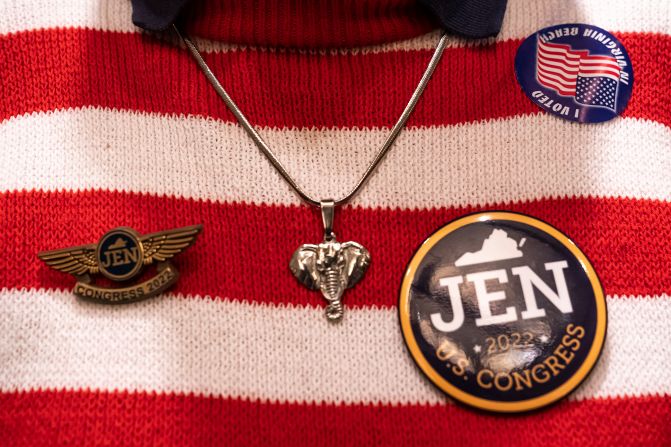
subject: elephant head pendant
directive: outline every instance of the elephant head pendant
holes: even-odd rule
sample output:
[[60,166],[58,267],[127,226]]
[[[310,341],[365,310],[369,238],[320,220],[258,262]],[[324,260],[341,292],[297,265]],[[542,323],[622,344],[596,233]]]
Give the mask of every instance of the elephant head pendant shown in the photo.
[[342,296],[345,290],[355,285],[362,278],[370,263],[370,256],[367,250],[361,245],[355,242],[340,243],[333,237],[317,245],[311,244],[303,244],[295,251],[290,262],[290,269],[300,282],[307,287],[315,290],[319,289],[329,304],[326,309],[326,317],[332,321],[340,320],[343,315]]
[[338,242],[332,230],[336,203],[329,199],[320,202],[324,231],[324,241],[318,245],[310,244],[301,245],[294,253],[290,262],[290,268],[295,277],[308,288],[321,291],[323,296],[329,303],[326,309],[326,317],[331,321],[339,321],[343,315],[343,306],[341,300],[345,290],[353,286],[362,279],[370,263],[370,254],[362,245],[351,241],[343,243]]

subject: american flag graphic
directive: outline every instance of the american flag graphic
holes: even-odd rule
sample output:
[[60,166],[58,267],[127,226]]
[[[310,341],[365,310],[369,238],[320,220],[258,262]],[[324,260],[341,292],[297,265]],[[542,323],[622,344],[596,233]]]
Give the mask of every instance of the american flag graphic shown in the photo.
[[590,106],[600,106],[615,110],[617,90],[620,69],[616,59],[610,56],[596,55],[590,55],[588,50],[573,50],[570,45],[543,42],[539,40],[537,48],[537,79],[540,84],[551,89],[564,96],[573,96],[578,103]]

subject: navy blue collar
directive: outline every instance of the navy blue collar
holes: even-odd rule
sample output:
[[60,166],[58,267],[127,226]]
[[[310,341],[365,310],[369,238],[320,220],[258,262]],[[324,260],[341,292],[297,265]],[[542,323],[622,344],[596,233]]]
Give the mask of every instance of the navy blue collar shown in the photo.
[[[447,30],[455,34],[470,38],[482,38],[495,36],[499,33],[506,8],[507,0],[416,0],[433,14],[439,23]],[[154,31],[163,30],[175,21],[180,12],[188,2],[194,0],[132,0],[133,8],[133,22],[138,26],[145,29]]]

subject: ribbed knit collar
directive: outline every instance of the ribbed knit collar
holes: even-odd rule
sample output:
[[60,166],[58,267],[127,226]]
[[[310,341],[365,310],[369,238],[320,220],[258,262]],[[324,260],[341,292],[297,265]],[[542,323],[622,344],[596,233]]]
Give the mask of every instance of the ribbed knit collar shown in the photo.
[[482,38],[498,35],[508,0],[252,0],[133,0],[133,21],[139,27],[155,31],[164,29],[176,20],[183,20],[192,34],[228,43],[268,46],[307,47],[347,47],[369,45],[413,37],[437,28],[443,28],[455,34],[470,38]]

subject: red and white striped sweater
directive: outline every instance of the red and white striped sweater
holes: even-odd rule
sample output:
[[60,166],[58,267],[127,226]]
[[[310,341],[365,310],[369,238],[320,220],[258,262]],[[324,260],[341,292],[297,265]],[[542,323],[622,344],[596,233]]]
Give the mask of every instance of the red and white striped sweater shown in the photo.
[[[336,231],[343,240],[355,239],[369,249],[374,259],[364,281],[347,293],[345,321],[334,327],[323,318],[322,297],[298,285],[286,265],[298,244],[321,239],[320,217],[296,198],[228,112],[187,53],[172,42],[142,32],[132,24],[130,3],[124,0],[5,1],[0,7],[0,282],[0,445],[179,445],[226,444],[331,445],[360,444],[409,445],[669,445],[671,441],[671,175],[671,6],[663,0],[613,1],[510,0],[499,38],[473,43],[453,37],[430,84],[395,147],[354,203],[339,212]],[[470,211],[493,208],[524,212],[551,223],[570,236],[591,259],[607,292],[609,327],[604,355],[587,381],[567,399],[550,408],[526,415],[499,417],[456,406],[424,378],[405,349],[397,319],[398,291],[403,271],[415,248],[438,226]],[[355,37],[372,29],[357,45],[380,40],[406,39],[373,46],[315,51],[226,44],[212,40],[198,42],[217,76],[302,185],[321,197],[338,196],[355,182],[397,118],[426,65],[438,36],[427,19],[400,16],[379,28],[342,18]],[[637,76],[632,98],[623,116],[599,125],[578,125],[543,113],[522,94],[513,74],[514,54],[522,39],[543,26],[569,22],[586,22],[611,30],[627,48]],[[36,252],[92,242],[113,226],[128,225],[143,233],[199,223],[205,227],[196,244],[176,260],[182,276],[174,289],[160,297],[127,306],[102,306],[76,300],[70,291],[75,279],[42,265]],[[333,44],[325,31],[300,38],[270,33],[241,17],[240,29],[259,29],[248,43]],[[217,30],[203,18],[202,30]]]

